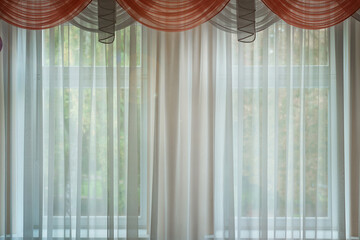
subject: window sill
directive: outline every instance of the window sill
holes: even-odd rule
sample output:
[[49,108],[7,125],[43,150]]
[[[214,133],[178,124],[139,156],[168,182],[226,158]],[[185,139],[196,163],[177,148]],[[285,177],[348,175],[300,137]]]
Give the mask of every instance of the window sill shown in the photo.
[[[260,237],[261,231],[255,230],[240,230],[240,237],[238,232],[235,233],[235,239],[243,240],[248,239],[255,239],[253,240],[262,239],[272,240],[285,239],[308,239],[329,240],[340,239],[337,230],[332,231],[328,230],[316,230],[318,231],[310,230],[306,230],[302,231],[296,230],[291,231],[279,230],[275,231],[270,229],[267,233],[267,236]],[[214,240],[233,239],[233,237],[229,237],[228,232],[219,231],[212,235],[208,235],[203,238],[206,240]],[[358,237],[350,237],[345,240],[358,240]]]
[[[92,239],[97,240],[108,239],[107,234],[107,230],[105,229],[95,229],[97,230],[90,229],[89,231],[81,229],[80,234],[80,239]],[[52,233],[51,239],[55,239],[53,240],[60,239],[64,239],[68,238],[72,239],[72,238],[76,237],[76,231],[72,229],[71,238],[70,237],[69,231],[67,231],[63,229],[55,229],[57,230],[53,230],[53,235]],[[29,239],[22,236],[17,236],[17,234],[15,234],[11,236],[0,236],[0,240],[18,240]],[[126,230],[121,229],[115,232],[114,238],[117,239],[126,239]],[[149,235],[147,231],[144,229],[142,229],[138,231],[138,238],[136,239],[149,239]],[[48,239],[46,230],[45,229],[42,233],[42,237],[40,238],[39,236],[39,232],[38,231],[34,231],[33,239],[44,239]]]

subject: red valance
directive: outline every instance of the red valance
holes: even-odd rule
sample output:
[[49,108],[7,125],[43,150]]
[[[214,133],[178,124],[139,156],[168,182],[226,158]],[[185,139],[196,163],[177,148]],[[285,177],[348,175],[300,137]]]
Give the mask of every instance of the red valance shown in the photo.
[[[236,1],[236,14],[239,14],[234,19],[228,16],[228,10],[223,8],[228,5],[229,0],[108,0],[106,6],[101,8],[105,0],[99,2],[100,9],[104,9],[110,13],[109,17],[100,13],[95,12],[91,19],[95,19],[93,24],[98,25],[99,33],[108,32],[112,35],[115,30],[115,25],[120,24],[114,20],[117,19],[115,11],[116,7],[115,1],[123,8],[122,12],[127,12],[130,16],[126,14],[130,20],[129,24],[133,22],[132,18],[151,28],[163,31],[184,31],[195,27],[209,20],[224,9],[223,13],[219,15],[220,22],[215,26],[236,26],[235,32],[241,32],[248,33],[250,25],[253,33],[254,27],[258,25],[258,19],[255,17],[262,14],[258,11],[254,12],[256,1],[261,1],[273,12],[288,23],[297,27],[308,29],[320,29],[333,26],[343,21],[355,13],[360,7],[360,0],[243,0],[243,3]],[[0,0],[0,18],[15,26],[28,29],[42,29],[54,27],[63,23],[71,20],[86,8],[92,0]],[[97,6],[97,0],[93,3]],[[248,9],[248,5],[253,7]],[[104,25],[106,29],[103,31]]]
[[92,0],[55,0],[51,1],[47,0],[0,0],[0,18],[13,25],[17,26],[21,28],[32,29],[44,29],[54,27],[65,22],[69,21],[82,11]]
[[320,29],[333,26],[345,20],[355,13],[360,7],[360,0],[262,0],[271,10],[287,23],[300,28],[309,29]]
[[156,0],[158,1],[150,0],[116,0],[134,19],[151,28],[163,31],[184,31],[195,27],[209,20],[221,11],[230,0]]

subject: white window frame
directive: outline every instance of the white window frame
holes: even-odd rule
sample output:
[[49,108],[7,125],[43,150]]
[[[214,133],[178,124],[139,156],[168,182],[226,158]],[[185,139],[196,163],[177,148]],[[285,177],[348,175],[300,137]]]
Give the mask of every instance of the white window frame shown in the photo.
[[[43,81],[49,81],[46,76],[49,76],[50,71],[61,71],[70,75],[64,77],[70,79],[70,76],[74,76],[78,75],[80,71],[84,79],[81,80],[83,89],[89,88],[93,88],[93,81],[90,76],[93,72],[93,68],[96,68],[96,88],[102,89],[106,89],[106,66],[87,67],[79,66],[64,67],[62,66],[43,66]],[[139,232],[147,231],[146,230],[148,226],[147,221],[147,202],[148,198],[147,191],[147,157],[146,150],[140,148],[140,214],[138,219],[139,223]],[[107,216],[82,216],[80,221],[81,223],[81,227],[87,227],[87,221],[96,218],[97,226],[90,226],[90,230],[100,230],[100,232],[107,229]],[[64,218],[63,216],[53,216],[53,230],[62,230]],[[120,226],[122,232],[125,233],[122,229],[126,229],[126,216],[114,216],[115,226]],[[79,88],[78,84],[73,83],[78,81],[73,81],[65,81],[61,88],[70,88],[75,89]],[[130,67],[120,67],[120,71],[123,71],[125,79],[129,79],[129,75]],[[72,216],[71,221],[76,223],[76,216]],[[114,76],[116,76],[116,72],[119,68],[114,67]],[[140,67],[137,67],[138,75],[140,77]],[[129,86],[120,86],[124,89],[129,89]],[[47,217],[44,215],[44,224],[46,224]],[[67,67],[67,72],[62,70]],[[146,237],[143,233],[141,237]],[[141,140],[146,142],[146,135],[145,140]]]
[[[332,220],[331,219],[332,214],[331,203],[332,199],[331,195],[333,186],[330,186],[331,180],[331,168],[336,162],[336,158],[331,158],[331,136],[330,131],[332,126],[331,115],[331,102],[333,97],[331,92],[332,78],[330,71],[330,64],[326,65],[317,65],[291,66],[293,72],[312,72],[316,71],[330,73],[323,75],[319,74],[320,79],[309,81],[303,81],[304,87],[301,81],[293,81],[293,88],[299,88],[303,87],[307,88],[324,88],[328,89],[329,98],[328,101],[328,145],[327,149],[328,164],[328,209],[327,217],[295,217],[291,219],[294,226],[305,226],[305,230],[298,230],[298,237],[306,235],[307,238],[315,237],[315,231],[322,231],[326,237],[322,239],[330,239],[337,233],[331,227]],[[267,66],[268,84],[268,88],[288,88],[289,75],[287,74],[288,66]],[[242,233],[241,239],[259,239],[259,231],[254,229],[259,229],[260,218],[256,217],[241,217],[240,219],[241,235]],[[242,77],[244,89],[252,89],[261,88],[261,82],[252,79],[253,76],[246,75],[247,72],[256,73],[262,73],[262,66],[256,65],[246,65],[248,66],[242,67],[251,71],[245,71],[244,77]],[[276,235],[281,240],[281,234],[285,235],[287,223],[290,220],[283,217],[276,217],[276,230],[272,229],[275,223],[273,218],[267,220],[269,228],[268,231],[268,236],[274,236],[274,231],[276,231]],[[237,86],[239,70],[237,65],[232,65],[232,85]],[[205,239],[222,239],[230,234],[225,231],[219,231],[211,236],[205,236]],[[239,218],[235,216],[235,224],[236,234],[238,234]],[[218,81],[226,81],[226,75],[220,75]],[[247,229],[247,226],[251,226],[252,229]],[[286,234],[291,237],[291,232]],[[277,79],[270,77],[275,75]],[[321,223],[318,225],[315,223]],[[296,234],[292,236],[296,237]]]

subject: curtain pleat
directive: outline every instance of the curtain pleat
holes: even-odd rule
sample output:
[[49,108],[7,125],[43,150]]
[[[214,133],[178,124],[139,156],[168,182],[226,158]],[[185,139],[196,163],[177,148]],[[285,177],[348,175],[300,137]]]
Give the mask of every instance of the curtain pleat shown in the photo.
[[[68,0],[64,1],[34,0],[21,1],[13,0],[3,0],[0,4],[0,14],[2,19],[15,26],[27,29],[45,29],[57,26],[69,21],[82,28],[91,31],[98,31],[100,35],[99,42],[112,43],[116,26],[121,28],[132,23],[132,18],[148,27],[158,30],[173,32],[183,31],[191,29],[214,18],[213,23],[224,30],[238,33],[239,40],[246,42],[253,42],[256,30],[261,24],[263,28],[275,22],[272,12],[289,24],[306,29],[321,29],[330,27],[342,22],[351,16],[357,19],[359,18],[357,12],[360,7],[360,0],[301,0],[297,1],[283,0],[278,1],[262,0],[266,6],[260,11],[260,1],[256,0],[201,0],[197,1],[187,0],[166,0],[158,1],[136,0],[116,0],[122,9],[117,6],[114,0],[95,1],[87,0]],[[93,24],[98,25],[95,29]]]
[[[204,28],[200,28],[188,33],[165,33],[150,31],[148,37],[149,44],[153,48],[149,52],[149,80],[151,112],[149,139],[149,145],[152,181],[151,201],[151,225],[150,239],[169,239],[173,238],[186,239],[199,239],[212,232],[213,227],[212,198],[213,194],[212,185],[212,177],[208,174],[213,172],[213,152],[205,149],[212,149],[214,144],[213,133],[213,105],[212,100],[214,88],[213,84],[214,71],[211,67],[213,54],[210,48],[216,43],[209,41],[215,32],[209,31]],[[167,65],[168,61],[174,64]],[[203,69],[198,72],[194,69]]]
[[129,59],[131,68],[129,70],[129,115],[128,120],[129,124],[128,143],[129,143],[128,147],[129,159],[127,171],[128,182],[127,189],[130,190],[127,195],[127,239],[138,239],[138,224],[139,226],[138,217],[139,213],[138,212],[139,200],[137,191],[130,191],[133,189],[137,189],[139,184],[139,163],[140,165],[139,132],[140,132],[138,119],[140,113],[138,107],[138,87],[140,82],[138,76],[138,74],[135,67],[137,59],[136,49],[137,45],[136,37],[136,29],[133,25],[130,29],[130,59]]
[[[69,22],[83,30],[93,32],[102,32],[99,28],[98,9],[98,2],[97,0],[93,0],[85,9],[74,18],[71,20]],[[115,30],[120,30],[125,28],[129,26],[135,22],[118,4],[115,4],[114,9],[115,7],[115,21],[114,26]],[[110,1],[115,3],[115,0]]]
[[[2,74],[0,76],[0,126],[2,130],[0,136],[0,147],[1,151],[0,156],[0,168],[1,174],[0,191],[0,209],[2,213],[0,219],[0,231],[2,236],[11,236],[12,228],[12,212],[13,210],[11,204],[13,197],[11,189],[12,172],[11,157],[11,144],[10,144],[13,134],[12,135],[13,128],[11,124],[13,118],[13,114],[11,114],[11,107],[12,99],[10,98],[11,94],[8,94],[13,90],[13,86],[9,80],[12,73],[9,63],[12,61],[11,54],[5,48],[0,59],[0,69]],[[5,35],[3,43],[11,45],[12,36],[9,32],[9,28],[1,28],[0,30],[1,34]]]
[[44,29],[54,27],[66,22],[72,19],[78,14],[89,4],[91,0],[65,0],[67,1],[59,0],[54,1],[32,0],[23,1],[11,0],[5,0],[0,2],[0,14],[2,19],[15,26],[28,29]]
[[360,21],[360,12],[358,11],[356,12],[351,16],[358,21]]
[[114,40],[115,35],[116,11],[116,4],[114,0],[105,0],[101,1],[98,1],[98,21],[99,37],[99,41],[103,43],[107,43],[108,44],[113,42]]
[[267,6],[273,12],[286,22],[294,26],[305,29],[321,29],[330,27],[342,22],[354,14],[360,7],[360,0],[326,0],[322,1],[312,0],[300,0],[296,1],[286,0],[275,1],[269,0],[262,0]]
[[262,31],[270,26],[280,19],[269,9],[266,6],[261,0],[251,0],[247,1],[231,0],[221,12],[212,18],[209,22],[218,28],[222,30],[227,32],[236,33],[238,37],[238,41],[243,42],[251,42],[255,40],[256,36],[256,32]]
[[[12,146],[12,150],[1,151],[6,155],[1,157],[1,177],[9,180],[1,181],[1,213],[1,226],[0,239],[6,231],[6,235],[28,239],[39,238],[77,238],[128,238],[137,239],[146,235],[146,159],[143,148],[146,143],[140,136],[146,136],[144,122],[146,115],[144,104],[146,95],[141,89],[143,82],[140,78],[145,76],[136,68],[141,65],[139,41],[133,41],[130,48],[130,39],[142,38],[141,28],[136,26],[118,33],[118,41],[112,45],[98,45],[96,34],[83,31],[71,26],[66,25],[45,31],[27,31],[14,28],[3,22],[1,28],[3,34],[7,28],[12,34],[6,34],[6,44],[13,34],[17,42],[9,55],[5,49],[1,56],[2,68],[10,67],[3,57],[8,56],[14,59],[10,69],[14,74],[8,75],[6,70],[1,72],[1,93],[9,80],[14,86],[11,94],[1,95],[1,126],[14,132],[5,133],[1,130],[1,148]],[[6,97],[15,98],[13,113],[8,115],[7,105],[11,103]],[[11,136],[12,140],[5,139]]]
[[[217,173],[215,188],[215,238],[224,238],[247,239],[251,238],[258,239],[326,238],[349,239],[349,232],[345,232],[345,202],[348,196],[345,190],[344,165],[346,161],[342,144],[344,139],[342,115],[331,115],[344,111],[344,104],[341,102],[344,82],[340,80],[345,73],[340,68],[334,66],[343,59],[334,55],[341,54],[344,45],[340,39],[336,39],[326,31],[313,32],[293,28],[285,24],[277,24],[258,34],[255,43],[236,46],[226,58],[221,56],[228,52],[226,48],[226,36],[220,35],[221,41],[217,65],[217,78],[219,82],[218,109],[216,128],[220,134],[215,137],[218,141],[215,150],[229,153],[227,139],[232,137],[234,142],[233,157],[230,165],[220,153],[215,160],[215,177]],[[228,96],[232,95],[232,111],[227,111]],[[229,165],[234,167],[233,171],[226,171],[227,174],[220,174]],[[234,174],[230,189],[225,183],[229,182],[230,174]],[[233,85],[233,91],[228,93],[226,85]],[[227,128],[232,129],[232,134],[224,134]],[[343,37],[341,30],[335,29],[337,35]],[[229,204],[235,216],[229,215]],[[329,43],[336,43],[336,51],[334,44],[329,48]],[[233,122],[227,122],[227,118],[232,118]],[[328,232],[321,229],[333,229]]]
[[353,79],[349,84],[349,99],[350,104],[349,109],[349,125],[348,130],[350,133],[350,153],[349,173],[351,194],[350,201],[350,206],[352,210],[350,213],[351,231],[351,237],[359,236],[359,195],[359,177],[358,173],[360,165],[358,160],[359,156],[359,149],[356,145],[356,142],[358,142],[359,132],[359,116],[356,110],[359,103],[359,95],[356,90],[358,87],[359,82],[354,79],[359,79],[360,74],[359,70],[354,63],[359,62],[359,48],[357,42],[360,36],[359,27],[359,23],[355,21],[351,21],[350,28],[351,36],[349,40],[349,46],[352,50],[349,57],[350,59],[348,67],[349,71],[349,79]]
[[356,139],[357,135],[356,91],[358,22],[353,21],[333,28],[314,31],[295,28],[283,22],[279,22],[260,32],[253,43],[238,43],[236,36],[219,30],[208,24],[180,33],[161,32],[136,25],[117,31],[113,45],[99,44],[96,32],[84,31],[72,25],[64,25],[44,31],[32,31],[16,28],[0,21],[0,32],[4,37],[4,48],[0,56],[0,238],[49,239],[266,239],[358,239],[359,193]]
[[230,0],[211,0],[213,1],[205,0],[194,1],[188,0],[173,0],[157,1],[137,0],[135,1],[131,0],[117,0],[117,1],[123,9],[137,21],[145,25],[146,26],[157,30],[175,32],[189,30],[209,20],[221,11]]

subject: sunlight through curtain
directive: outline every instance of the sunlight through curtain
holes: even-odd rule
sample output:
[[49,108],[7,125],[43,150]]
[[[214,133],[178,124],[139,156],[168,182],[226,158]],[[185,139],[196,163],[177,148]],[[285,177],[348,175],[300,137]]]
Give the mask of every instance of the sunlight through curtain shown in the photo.
[[333,28],[313,31],[295,28],[281,21],[258,34],[252,44],[238,44],[237,37],[206,24],[189,31],[173,33],[156,31],[136,24],[116,32],[113,45],[103,45],[97,41],[97,35],[67,24],[43,31],[31,31],[16,28],[0,21],[0,33],[5,44],[0,57],[0,239],[7,237],[30,239],[42,238],[93,239],[301,239],[349,239],[358,235],[359,193],[356,139],[358,133],[347,126],[357,129],[356,113],[358,100],[351,86],[356,86],[358,56],[354,55],[360,31],[359,23],[353,21]]

